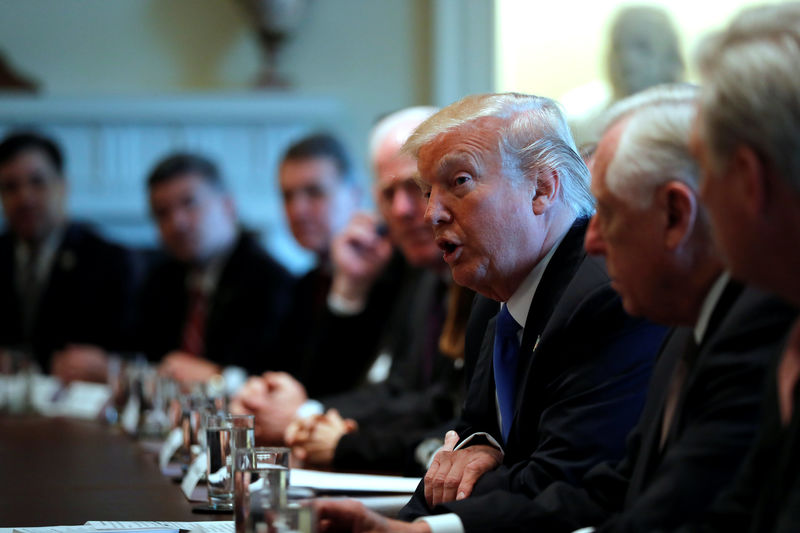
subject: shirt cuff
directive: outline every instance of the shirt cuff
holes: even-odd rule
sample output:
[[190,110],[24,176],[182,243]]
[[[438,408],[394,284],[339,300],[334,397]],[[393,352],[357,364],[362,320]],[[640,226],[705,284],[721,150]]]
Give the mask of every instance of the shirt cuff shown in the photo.
[[327,299],[327,304],[330,311],[336,315],[345,316],[351,316],[356,315],[362,312],[366,306],[366,301],[355,301],[349,300],[333,292],[329,292]]
[[295,417],[300,419],[324,413],[324,408],[322,404],[318,401],[313,399],[308,399],[296,410]]
[[456,513],[448,513],[447,514],[435,515],[431,515],[418,518],[416,521],[423,521],[427,523],[431,529],[432,533],[465,533],[462,521]]
[[477,438],[485,438],[488,444],[498,449],[504,457],[504,451],[502,447],[499,443],[491,434],[484,432],[477,432],[472,434],[462,441],[459,445],[454,448],[454,451],[460,449],[464,447],[471,441]]

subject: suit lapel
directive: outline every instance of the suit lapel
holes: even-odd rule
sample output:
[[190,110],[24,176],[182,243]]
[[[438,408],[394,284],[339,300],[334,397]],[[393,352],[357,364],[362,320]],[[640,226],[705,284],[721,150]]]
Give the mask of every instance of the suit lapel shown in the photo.
[[511,437],[516,430],[519,411],[527,395],[527,387],[539,387],[532,377],[536,363],[536,356],[548,341],[548,329],[552,329],[556,309],[565,291],[586,255],[583,245],[584,236],[588,221],[587,219],[577,219],[563,239],[549,262],[533,297],[523,332],[517,376],[517,389],[514,419],[509,435],[509,442],[514,441]]
[[664,407],[669,391],[669,387],[676,367],[681,359],[685,347],[693,333],[693,329],[689,327],[682,327],[675,330],[665,343],[658,357],[658,363],[657,370],[650,384],[649,392],[658,394],[657,407],[652,410],[645,409],[639,423],[647,425],[641,429],[642,437],[639,456],[636,462],[636,469],[632,476],[628,494],[638,494],[638,487],[642,486],[658,464],[661,456],[660,445]]
[[679,398],[665,444],[662,449],[662,453],[668,448],[671,442],[675,440],[677,431],[682,425],[683,408],[687,395],[692,389],[698,377],[697,369],[702,365],[702,359],[708,356],[708,348],[712,344],[711,340],[719,329],[728,313],[743,290],[743,286],[739,282],[729,281],[714,308],[704,335],[700,344],[687,361],[691,367],[680,392]]

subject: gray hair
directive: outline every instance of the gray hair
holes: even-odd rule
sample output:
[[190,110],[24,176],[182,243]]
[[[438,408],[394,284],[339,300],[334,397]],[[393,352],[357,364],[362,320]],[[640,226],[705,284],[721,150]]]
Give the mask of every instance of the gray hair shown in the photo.
[[560,200],[578,216],[588,216],[594,212],[594,200],[589,191],[590,176],[586,166],[578,153],[563,112],[556,101],[543,97],[513,93],[471,95],[443,109],[421,124],[414,132],[404,146],[404,151],[416,157],[421,147],[442,134],[456,129],[484,117],[494,117],[502,119],[505,123],[498,129],[500,153],[516,160],[520,170],[526,175],[534,175],[543,170],[551,170],[558,173],[560,180]]
[[437,112],[439,108],[428,106],[416,106],[398,110],[383,117],[377,121],[370,132],[368,143],[369,143],[369,150],[370,162],[374,164],[378,151],[383,143],[390,135],[394,136],[399,146],[403,145],[414,130],[424,121]]
[[700,126],[710,150],[712,164],[719,170],[739,143],[749,145],[773,170],[800,192],[800,2],[789,3],[754,7],[742,11],[724,31],[713,35],[704,42],[698,55],[699,68],[705,83],[700,106]]
[[655,189],[668,181],[679,180],[696,192],[698,187],[699,167],[689,150],[689,138],[699,96],[699,88],[688,84],[665,84],[648,89],[621,101],[610,109],[604,118],[603,133],[621,121],[627,120],[613,159],[606,172],[606,186],[615,194],[642,208],[651,206]]

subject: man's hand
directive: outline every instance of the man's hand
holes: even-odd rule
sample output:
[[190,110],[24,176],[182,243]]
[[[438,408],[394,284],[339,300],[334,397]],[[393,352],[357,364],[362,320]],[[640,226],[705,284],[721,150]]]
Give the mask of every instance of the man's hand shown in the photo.
[[321,533],[342,532],[365,533],[431,533],[430,527],[423,521],[411,523],[388,519],[374,512],[367,509],[360,502],[344,499],[329,499],[322,498],[314,500],[314,505],[319,521],[319,529]]
[[159,366],[159,373],[175,380],[184,386],[199,382],[206,382],[216,375],[221,373],[221,368],[217,365],[209,361],[181,351],[172,351],[164,358]]
[[341,233],[334,238],[331,248],[331,254],[334,271],[331,292],[340,298],[351,303],[363,305],[375,280],[386,265],[391,256],[392,246],[388,238],[379,234],[375,217],[367,213],[357,213]]
[[329,466],[332,462],[339,441],[344,434],[357,430],[357,423],[351,419],[343,419],[336,409],[330,409],[325,415],[321,415],[300,421],[293,422],[286,434],[287,445],[292,447],[294,456],[298,459],[315,466]]
[[477,480],[485,473],[496,468],[500,465],[502,458],[502,452],[491,446],[481,445],[469,446],[456,451],[452,451],[460,438],[454,431],[450,431],[446,434],[444,446],[434,457],[424,479],[426,501],[430,507],[451,501],[464,499],[469,496]]
[[250,378],[234,399],[231,408],[254,414],[255,418],[255,436],[257,443],[270,445],[283,444],[284,432],[295,417],[297,411],[307,399],[307,395],[303,386],[289,374],[282,372],[267,372],[262,377]]
[[108,360],[106,352],[97,346],[76,344],[69,345],[64,349],[54,353],[51,364],[51,373],[65,384],[69,384],[73,381],[85,381],[101,383],[106,383],[108,370]]

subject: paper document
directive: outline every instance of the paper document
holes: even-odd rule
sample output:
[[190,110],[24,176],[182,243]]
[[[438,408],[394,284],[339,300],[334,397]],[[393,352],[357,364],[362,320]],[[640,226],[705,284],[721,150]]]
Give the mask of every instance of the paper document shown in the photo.
[[234,533],[234,521],[188,522],[150,521],[88,521],[85,526],[91,526],[94,530],[99,532],[138,531],[170,530],[177,531],[189,531],[201,533]]
[[292,486],[311,488],[318,491],[355,493],[360,492],[395,493],[412,494],[422,479],[394,476],[324,472],[302,469],[291,469],[290,480]]

